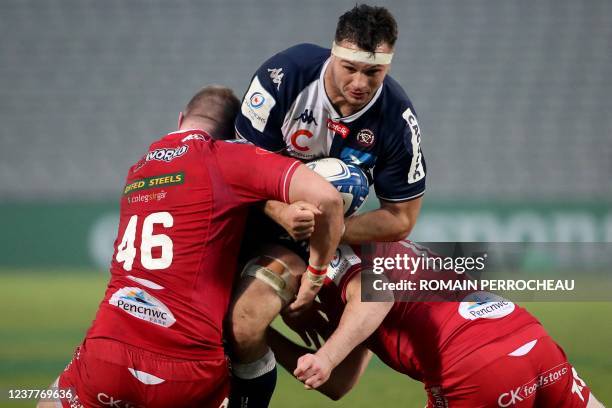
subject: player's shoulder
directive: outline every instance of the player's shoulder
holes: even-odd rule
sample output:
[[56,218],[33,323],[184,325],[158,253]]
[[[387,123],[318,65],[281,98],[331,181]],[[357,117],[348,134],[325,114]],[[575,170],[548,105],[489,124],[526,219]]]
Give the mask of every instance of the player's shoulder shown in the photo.
[[290,68],[301,71],[306,71],[321,66],[330,55],[330,49],[325,48],[314,44],[306,43],[301,43],[288,48],[274,55],[269,61],[282,61],[287,63]]
[[418,122],[417,114],[413,104],[407,93],[397,81],[388,75],[383,84],[383,91],[381,95],[381,109],[385,114],[385,119],[381,124],[381,128],[384,133],[391,136],[387,139],[391,146],[394,146],[401,142],[405,143],[405,137],[412,139],[416,136],[420,142],[420,128]]
[[276,54],[263,63],[259,69],[257,74],[262,77],[269,76],[273,83],[277,85],[277,90],[284,90],[288,91],[293,90],[299,91],[306,86],[319,77],[322,68],[325,62],[330,57],[330,50],[313,44],[303,43],[291,47]]
[[282,51],[277,55],[281,55],[291,60],[297,65],[305,66],[314,63],[325,61],[330,55],[330,49],[319,46],[315,44],[305,43],[297,44]]
[[416,116],[415,110],[412,102],[405,90],[395,79],[388,75],[387,76],[383,83],[382,101],[384,112],[388,113],[388,117],[394,118],[394,123],[400,123],[404,125],[406,124],[406,120],[405,116],[408,115],[408,111],[409,111]]

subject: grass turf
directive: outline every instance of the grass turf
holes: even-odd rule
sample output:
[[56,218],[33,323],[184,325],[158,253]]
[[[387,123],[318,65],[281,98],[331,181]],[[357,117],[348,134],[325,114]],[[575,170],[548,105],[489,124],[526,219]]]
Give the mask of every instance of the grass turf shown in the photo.
[[[107,274],[91,271],[57,270],[50,271],[0,270],[0,308],[2,316],[0,327],[0,407],[20,407],[33,406],[33,400],[17,402],[7,400],[7,390],[11,388],[46,388],[60,372],[71,357],[75,346],[79,344],[93,317],[104,291]],[[536,303],[522,304],[538,317],[557,342],[563,346],[572,364],[602,402],[612,405],[612,303]],[[389,406],[420,407],[425,406],[425,396],[421,384],[395,372],[375,360],[370,365],[357,387],[340,402],[333,403],[316,392],[303,390],[302,385],[281,369],[276,393],[272,402],[272,407],[308,407],[317,406],[356,407]]]

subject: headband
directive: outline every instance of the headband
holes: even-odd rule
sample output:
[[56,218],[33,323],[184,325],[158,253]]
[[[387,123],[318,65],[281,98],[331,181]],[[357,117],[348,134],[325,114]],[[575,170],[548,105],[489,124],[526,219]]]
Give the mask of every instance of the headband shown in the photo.
[[332,44],[331,54],[342,59],[376,65],[380,64],[385,65],[390,64],[394,53],[389,53],[375,52],[373,53],[365,51],[355,50],[340,46],[334,42]]

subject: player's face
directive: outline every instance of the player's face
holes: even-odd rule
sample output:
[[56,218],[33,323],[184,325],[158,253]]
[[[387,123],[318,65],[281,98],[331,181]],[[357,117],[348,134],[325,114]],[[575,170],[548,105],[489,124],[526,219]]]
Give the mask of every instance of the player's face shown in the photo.
[[[375,65],[346,60],[333,56],[331,61],[332,67],[332,81],[337,93],[341,95],[345,102],[356,110],[361,108],[367,104],[372,98],[382,83],[389,69],[390,65]],[[386,43],[377,47],[376,52],[392,53],[393,49]],[[342,41],[338,45],[351,49],[360,50],[355,44],[347,41]]]

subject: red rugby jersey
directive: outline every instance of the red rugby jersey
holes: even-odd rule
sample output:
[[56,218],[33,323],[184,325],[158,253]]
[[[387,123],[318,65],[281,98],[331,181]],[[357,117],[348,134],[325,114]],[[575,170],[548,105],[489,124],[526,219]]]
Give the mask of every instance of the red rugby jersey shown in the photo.
[[249,205],[262,200],[272,199],[287,202],[290,179],[299,164],[296,160],[269,153],[248,144],[216,141],[200,129],[171,133],[153,143],[143,158],[130,168],[122,195],[119,226],[111,268],[111,278],[92,327],[87,333],[87,338],[110,338],[168,356],[189,359],[223,358],[222,339],[222,322],[227,309],[236,272],[238,253]]
[[[444,372],[461,359],[479,348],[494,341],[520,332],[529,327],[529,336],[547,335],[536,319],[524,309],[507,300],[503,299],[498,301],[480,302],[469,301],[435,302],[396,302],[380,326],[366,341],[365,345],[390,367],[415,379],[430,384],[441,384]],[[377,243],[369,247],[367,256],[361,254],[362,248],[343,245],[330,265],[328,276],[319,296],[333,324],[337,324],[344,308],[346,287],[351,278],[365,266],[374,256],[393,257],[406,254],[410,257],[419,257],[425,248],[415,245],[408,240],[390,243]],[[418,271],[413,275],[401,274],[409,279],[423,278],[428,272]],[[517,335],[516,342],[510,342],[510,347],[523,345],[523,337]],[[436,272],[436,278],[441,278],[440,272]]]

